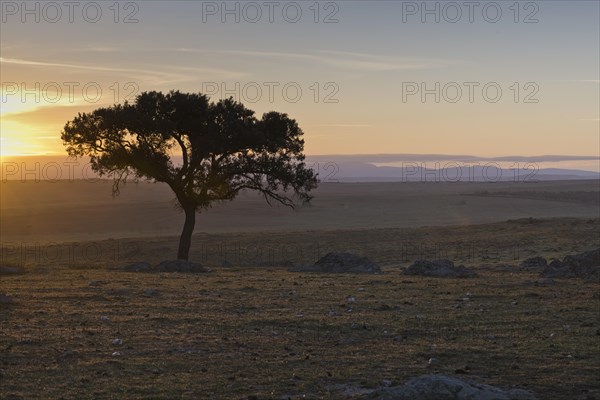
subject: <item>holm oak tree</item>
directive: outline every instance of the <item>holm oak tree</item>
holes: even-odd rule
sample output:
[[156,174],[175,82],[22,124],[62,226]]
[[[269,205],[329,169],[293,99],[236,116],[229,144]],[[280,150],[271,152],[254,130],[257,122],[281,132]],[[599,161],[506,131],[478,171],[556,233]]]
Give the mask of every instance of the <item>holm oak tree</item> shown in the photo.
[[220,201],[232,200],[243,190],[257,190],[269,204],[273,201],[293,208],[298,202],[310,202],[309,191],[317,186],[317,176],[304,162],[302,131],[295,120],[282,113],[268,111],[258,120],[254,112],[231,98],[212,103],[206,95],[173,91],[166,94],[154,91],[139,94],[134,102],[115,105],[80,114],[64,126],[61,137],[68,154],[73,157],[89,156],[92,169],[100,175],[113,177],[113,195],[118,194],[120,185],[130,176],[150,181],[166,183],[174,193],[178,204],[185,214],[185,220],[179,243],[177,258],[187,261],[197,213]]

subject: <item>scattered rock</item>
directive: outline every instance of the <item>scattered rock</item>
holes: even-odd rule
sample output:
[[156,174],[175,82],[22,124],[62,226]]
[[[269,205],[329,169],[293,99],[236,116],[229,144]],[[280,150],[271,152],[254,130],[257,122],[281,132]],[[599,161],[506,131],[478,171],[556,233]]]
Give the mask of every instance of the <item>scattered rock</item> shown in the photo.
[[520,264],[520,268],[523,269],[527,270],[536,269],[546,268],[548,264],[546,259],[538,256],[539,257],[535,257],[529,258],[525,260]]
[[376,274],[381,273],[381,269],[377,264],[365,257],[361,257],[354,254],[342,252],[332,252],[327,254],[319,260],[313,265],[292,268],[288,269],[293,272],[309,272],[332,273],[363,273]]
[[557,282],[554,280],[550,278],[544,278],[542,279],[537,280],[533,283],[536,285],[541,286],[555,285]]
[[14,304],[15,302],[14,298],[10,296],[3,294],[0,293],[0,304],[3,305],[7,305]]
[[114,288],[108,290],[107,293],[108,294],[112,296],[123,297],[128,297],[133,295],[133,289],[129,288]]
[[0,275],[13,275],[24,274],[25,272],[22,268],[14,266],[5,265],[1,265],[0,268]]
[[56,357],[57,362],[59,363],[63,363],[73,361],[77,359],[79,355],[77,351],[71,350],[67,350],[63,352],[63,353]]
[[172,272],[195,273],[202,273],[209,272],[209,270],[205,268],[199,263],[195,263],[190,261],[182,260],[166,260],[158,264],[155,269],[159,272]]
[[123,267],[123,271],[130,272],[150,272],[151,268],[150,264],[147,262],[136,262]]
[[493,386],[482,384],[466,382],[460,379],[441,375],[426,375],[421,377],[413,378],[404,384],[406,385],[387,388],[381,388],[361,398],[365,399],[388,400],[536,400],[535,396],[525,390],[517,389],[503,390]]
[[110,318],[107,316],[102,316],[101,315],[100,320],[105,322],[110,321]]
[[159,296],[159,291],[155,289],[151,288],[149,288],[144,290],[144,296],[147,297],[154,297]]
[[576,277],[596,281],[600,281],[600,247],[598,249],[581,253],[576,255],[566,255],[562,261],[556,260],[552,262],[542,271],[541,276],[549,278],[569,278]]
[[115,338],[117,339],[113,339],[111,343],[114,345],[115,345],[119,346],[123,344],[123,340],[119,338]]
[[452,277],[463,278],[476,276],[476,274],[473,270],[462,265],[455,266],[453,262],[447,259],[429,260],[420,259],[416,261],[404,271],[404,275],[418,275],[434,277]]

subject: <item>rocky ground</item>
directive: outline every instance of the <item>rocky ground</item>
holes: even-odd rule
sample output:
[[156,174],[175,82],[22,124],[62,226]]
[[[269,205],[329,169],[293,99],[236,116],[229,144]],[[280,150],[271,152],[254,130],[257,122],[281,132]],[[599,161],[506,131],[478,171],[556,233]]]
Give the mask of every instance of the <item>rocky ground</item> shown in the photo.
[[[544,277],[544,271],[556,258],[565,268],[566,256],[597,249],[599,220],[515,220],[491,225],[403,230],[341,231],[320,233],[321,252],[356,250],[381,267],[381,274],[291,272],[289,263],[315,265],[299,258],[279,263],[277,256],[257,267],[239,266],[245,260],[214,258],[197,259],[212,270],[198,273],[156,271],[159,261],[172,257],[171,251],[151,251],[159,243],[170,248],[175,239],[151,240],[134,255],[137,261],[146,260],[152,271],[126,271],[124,267],[132,263],[30,262],[21,269],[0,270],[0,397],[8,399],[157,398],[291,399],[310,398],[359,399],[419,387],[414,378],[438,373],[446,377],[440,387],[465,380],[470,391],[490,384],[506,393],[530,392],[540,399],[599,399],[600,285],[596,280],[573,277]],[[393,241],[428,239],[449,245],[469,241],[483,248],[495,237],[494,253],[464,256],[445,253],[447,257],[393,256]],[[466,277],[441,277],[404,274],[419,259],[447,258],[476,272]],[[274,236],[237,235],[237,243],[274,242]],[[297,243],[302,233],[278,234],[279,243]],[[522,263],[533,257],[545,257],[546,267],[540,260]],[[521,241],[518,253],[513,250],[515,240]],[[175,268],[170,264],[162,264],[165,271]]]

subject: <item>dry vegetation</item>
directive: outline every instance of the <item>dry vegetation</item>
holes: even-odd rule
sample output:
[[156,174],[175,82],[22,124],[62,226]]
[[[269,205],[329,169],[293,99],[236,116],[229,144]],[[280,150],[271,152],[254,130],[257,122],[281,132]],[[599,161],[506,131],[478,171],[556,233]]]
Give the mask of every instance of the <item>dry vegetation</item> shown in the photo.
[[[192,258],[214,269],[208,274],[150,274],[122,272],[115,267],[133,260],[157,261],[174,256],[176,238],[96,242],[103,256],[87,260],[76,256],[65,259],[42,257],[26,260],[26,274],[1,277],[0,292],[14,296],[18,303],[0,306],[0,397],[25,399],[144,398],[166,399],[179,398],[346,398],[350,388],[379,387],[385,379],[399,385],[408,378],[432,372],[455,373],[478,381],[506,387],[518,386],[532,390],[542,399],[596,399],[600,390],[599,314],[600,284],[577,279],[541,280],[537,273],[521,271],[514,265],[531,255],[561,256],[599,246],[600,219],[527,219],[475,226],[283,233],[196,235]],[[323,275],[286,272],[284,264],[309,262],[331,250],[349,250],[366,255],[383,265],[384,275]],[[402,276],[401,271],[413,259],[438,255],[475,267],[480,276],[469,279],[446,279]],[[14,248],[4,249],[7,261],[23,259]],[[85,249],[86,243],[70,244],[70,248]],[[434,366],[427,366],[431,356],[440,361]],[[223,258],[235,266],[220,267]],[[116,337],[123,340],[122,346],[111,344]]]

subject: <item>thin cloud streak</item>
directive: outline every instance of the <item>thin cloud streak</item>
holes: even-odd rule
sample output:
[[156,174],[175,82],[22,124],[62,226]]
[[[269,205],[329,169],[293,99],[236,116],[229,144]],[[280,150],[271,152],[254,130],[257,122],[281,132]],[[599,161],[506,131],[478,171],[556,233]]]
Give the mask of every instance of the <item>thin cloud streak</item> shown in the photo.
[[[154,85],[159,84],[164,85],[173,83],[194,81],[198,80],[197,75],[193,75],[152,70],[116,67],[96,66],[81,64],[58,63],[54,62],[38,61],[0,57],[0,64],[8,64],[38,67],[45,67],[80,70],[108,72],[124,73],[139,82],[141,76],[143,80]],[[169,69],[188,73],[203,74],[209,75],[211,78],[218,77],[225,79],[239,78],[248,75],[243,72],[218,69],[187,67],[181,67],[165,66]]]
[[[376,72],[407,70],[415,70],[441,68],[461,63],[460,61],[422,58],[401,58],[384,56],[371,54],[329,51],[319,50],[315,52],[318,54],[296,53],[244,50],[214,50],[215,53],[246,56],[264,58],[268,57],[270,58],[286,60],[300,60],[313,63],[315,62],[340,68]],[[205,50],[189,48],[179,48],[173,50],[178,52],[201,53],[211,52]],[[340,57],[331,57],[331,55],[335,55]]]

